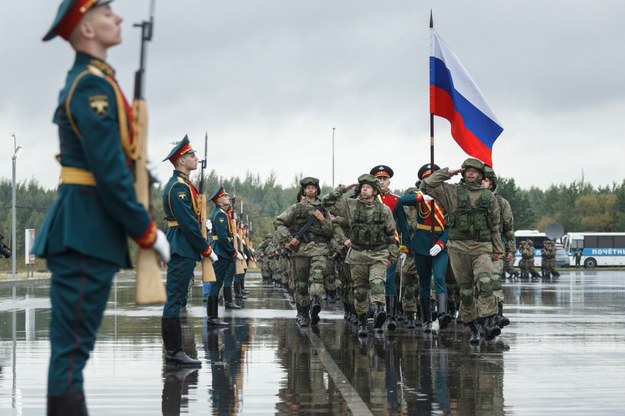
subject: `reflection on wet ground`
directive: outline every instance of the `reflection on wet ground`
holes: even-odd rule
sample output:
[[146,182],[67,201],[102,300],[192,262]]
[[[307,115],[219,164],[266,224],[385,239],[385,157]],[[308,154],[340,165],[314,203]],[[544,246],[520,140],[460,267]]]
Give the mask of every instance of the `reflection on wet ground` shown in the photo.
[[[565,271],[559,280],[543,282],[507,282],[505,288],[507,316],[513,321],[496,341],[471,347],[464,327],[454,325],[430,335],[400,327],[397,331],[359,341],[355,328],[343,322],[341,304],[324,305],[318,330],[299,330],[294,321],[295,314],[281,290],[260,285],[260,275],[251,272],[245,282],[252,296],[244,301],[244,309],[235,311],[220,309],[220,315],[231,324],[227,330],[207,329],[199,281],[182,321],[185,351],[204,362],[201,369],[180,370],[163,367],[160,327],[161,307],[135,307],[133,280],[127,273],[117,277],[96,347],[85,372],[87,400],[91,415],[263,414],[368,415],[572,415],[623,414],[625,400],[625,271]],[[0,407],[2,415],[44,415],[47,365],[49,350],[47,329],[50,313],[46,281],[0,287]]]

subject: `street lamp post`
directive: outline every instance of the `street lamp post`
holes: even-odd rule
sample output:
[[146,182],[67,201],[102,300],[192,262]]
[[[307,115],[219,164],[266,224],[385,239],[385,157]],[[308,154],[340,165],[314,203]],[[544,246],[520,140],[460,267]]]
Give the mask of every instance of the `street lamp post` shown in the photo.
[[14,142],[14,153],[12,159],[12,237],[11,241],[12,251],[12,277],[14,281],[16,278],[16,258],[17,254],[16,239],[16,162],[17,158],[22,151],[22,147],[16,145],[16,139],[15,134],[12,135]]

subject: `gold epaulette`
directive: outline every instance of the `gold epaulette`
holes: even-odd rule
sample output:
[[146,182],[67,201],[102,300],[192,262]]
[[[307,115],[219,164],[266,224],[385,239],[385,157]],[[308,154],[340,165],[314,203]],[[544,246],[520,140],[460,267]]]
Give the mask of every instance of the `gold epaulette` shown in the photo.
[[169,221],[168,219],[167,223],[168,227],[177,227],[179,225],[178,221]]
[[60,184],[70,184],[90,186],[96,186],[96,181],[92,173],[84,169],[73,167],[63,166],[61,170],[60,179]]

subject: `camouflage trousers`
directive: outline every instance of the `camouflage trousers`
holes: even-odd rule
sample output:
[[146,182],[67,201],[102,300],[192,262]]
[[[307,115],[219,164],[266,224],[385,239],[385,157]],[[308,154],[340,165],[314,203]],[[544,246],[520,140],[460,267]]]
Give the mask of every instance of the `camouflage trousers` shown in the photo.
[[337,276],[338,272],[333,259],[329,257],[326,263],[326,267],[324,283],[325,289],[327,291],[331,291],[337,289]]
[[497,300],[494,294],[494,283],[492,279],[493,273],[493,264],[490,254],[476,254],[464,252],[454,251],[450,248],[449,257],[453,272],[460,287],[460,296],[461,300],[460,309],[460,315],[463,321],[467,323],[483,317],[487,317],[496,314],[498,310]]
[[534,262],[534,258],[531,258],[527,259],[523,258],[520,262],[519,265],[521,272],[527,273],[528,271],[532,274],[536,273]]
[[385,293],[386,267],[383,261],[378,261],[372,264],[351,264],[350,267],[353,289],[354,305],[357,315],[368,314],[370,303],[385,303]]
[[329,260],[327,256],[320,255],[311,257],[297,256],[291,257],[291,273],[294,284],[293,290],[295,295],[295,301],[298,306],[307,307],[310,305],[312,296],[323,296],[324,290],[324,278],[327,268],[326,264]]
[[339,262],[337,266],[340,282],[340,287],[339,291],[342,302],[349,304],[353,304],[353,290],[351,278],[350,265],[343,262]]
[[261,275],[263,279],[267,279],[272,277],[272,272],[269,259],[264,259],[261,263]]
[[493,293],[496,298],[498,302],[503,302],[504,296],[501,278],[503,271],[504,266],[505,258],[502,257],[497,260],[492,262],[493,270],[492,278],[493,282]]
[[555,257],[547,258],[549,257],[543,257],[542,259],[541,268],[544,276],[548,275],[547,274],[555,272]]
[[397,275],[398,283],[397,287],[401,289],[400,300],[402,303],[403,312],[417,312],[417,295],[416,297],[418,282],[418,278],[416,269],[415,260],[413,255],[408,255],[404,263],[402,270],[402,274],[403,282],[399,277],[399,262],[398,265],[398,270]]

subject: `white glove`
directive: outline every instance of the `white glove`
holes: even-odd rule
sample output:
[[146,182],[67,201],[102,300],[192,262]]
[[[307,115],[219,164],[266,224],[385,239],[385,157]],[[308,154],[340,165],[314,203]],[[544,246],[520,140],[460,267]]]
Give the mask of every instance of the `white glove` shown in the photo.
[[423,201],[430,201],[434,199],[434,198],[429,195],[425,194],[422,195]]
[[403,265],[406,260],[407,256],[407,254],[405,253],[400,253],[399,256],[399,260],[401,265]]
[[154,163],[150,161],[147,161],[146,166],[146,168],[148,171],[150,183],[160,183],[161,181],[159,177],[158,170],[158,166]]
[[244,254],[243,255],[244,260],[247,260],[248,258],[248,256]]
[[241,253],[237,252],[237,259],[242,261],[243,259],[243,255],[242,257]]
[[169,262],[170,258],[170,245],[168,241],[164,232],[159,229],[157,231],[157,237],[154,244],[153,244],[152,248],[158,252],[162,259],[165,263]]
[[431,256],[435,256],[441,252],[442,250],[441,246],[437,244],[435,244],[429,251],[429,252]]
[[212,223],[210,219],[207,219],[206,222],[206,228],[209,233],[211,233],[212,229]]
[[212,262],[216,262],[218,261],[218,257],[213,250],[212,252],[211,250],[211,254],[209,255],[209,259],[210,258]]

